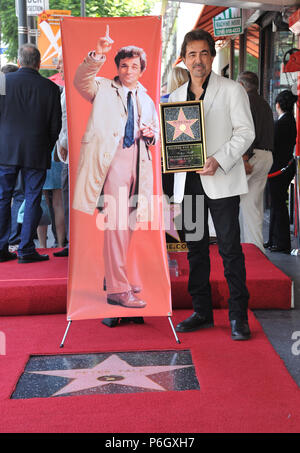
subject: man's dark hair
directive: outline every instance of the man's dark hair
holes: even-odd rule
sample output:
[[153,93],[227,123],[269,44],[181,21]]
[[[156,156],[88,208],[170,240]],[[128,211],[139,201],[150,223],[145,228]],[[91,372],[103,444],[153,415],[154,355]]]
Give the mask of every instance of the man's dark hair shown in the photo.
[[15,72],[20,68],[16,65],[11,63],[9,63],[5,65],[1,68],[1,72],[6,73]]
[[18,60],[21,67],[26,67],[36,69],[38,69],[40,64],[41,57],[40,53],[38,49],[35,45],[30,43],[25,43],[27,44],[22,45],[19,50],[18,53]]
[[295,95],[289,90],[284,90],[278,94],[275,100],[275,103],[278,103],[280,107],[283,112],[290,112],[292,111],[294,107],[294,103],[296,102],[298,97]]
[[141,71],[145,71],[147,62],[146,57],[146,55],[143,49],[135,46],[125,46],[127,47],[122,47],[118,52],[115,57],[115,62],[118,68],[119,68],[120,60],[126,58],[132,58],[139,57],[140,59]]
[[258,90],[259,86],[259,80],[257,74],[253,73],[255,72],[247,71],[245,71],[240,73],[237,79],[238,82],[243,84],[245,88],[247,91],[254,90]]
[[187,44],[193,41],[206,41],[208,44],[210,51],[211,56],[216,57],[215,42],[213,38],[210,33],[204,30],[200,29],[196,29],[187,33],[184,38],[181,49],[181,53],[180,54],[181,58],[185,58],[186,54],[186,50]]

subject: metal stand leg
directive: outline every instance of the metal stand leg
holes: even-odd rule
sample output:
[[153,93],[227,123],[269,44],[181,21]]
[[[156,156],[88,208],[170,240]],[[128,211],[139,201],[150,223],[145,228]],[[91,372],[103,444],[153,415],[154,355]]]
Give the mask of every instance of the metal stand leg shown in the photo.
[[64,336],[60,345],[60,348],[63,348],[64,346],[64,342],[65,340],[69,329],[72,321],[69,321],[69,322],[66,329]]
[[296,165],[295,186],[295,192],[294,203],[295,207],[294,220],[294,228],[297,228],[297,247],[299,248],[294,249],[291,251],[291,255],[299,255],[300,253],[300,230],[299,232],[300,226],[300,209],[299,205],[300,201],[299,178],[299,170],[300,168],[299,163],[300,161],[298,156],[296,159]]
[[299,181],[300,161],[300,157],[297,157],[296,162],[296,172],[295,176],[296,186],[296,195],[297,199],[296,203],[296,207],[295,218],[297,215],[297,245],[298,247],[297,254],[299,253],[300,245],[300,208],[299,204],[300,202],[299,197],[300,199]]
[[176,332],[175,330],[170,316],[168,316],[168,319],[169,321],[174,335],[177,343],[179,344],[181,343],[177,336]]

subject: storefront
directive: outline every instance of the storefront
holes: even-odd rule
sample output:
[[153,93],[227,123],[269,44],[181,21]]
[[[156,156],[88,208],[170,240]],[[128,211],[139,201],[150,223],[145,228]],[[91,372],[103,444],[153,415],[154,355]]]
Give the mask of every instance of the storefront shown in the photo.
[[[300,57],[299,61],[299,69],[288,72],[284,72],[284,65],[289,57],[289,51],[300,49],[300,9],[298,0],[284,1],[271,0],[252,4],[254,8],[250,9],[252,2],[226,2],[226,6],[220,6],[221,1],[215,1],[216,5],[209,1],[199,2],[204,4],[194,27],[204,29],[210,33],[216,40],[217,56],[215,60],[216,66],[212,69],[220,74],[235,80],[240,72],[247,70],[257,73],[260,81],[259,92],[267,100],[273,111],[275,120],[277,116],[275,108],[275,100],[278,93],[286,89],[292,90],[294,94],[300,93]],[[300,198],[299,191],[300,169],[300,99],[295,107],[295,116],[297,120],[298,135],[295,155],[297,159],[297,172],[295,180],[295,190],[291,190],[290,210],[295,232],[299,239],[298,244],[300,251],[300,219],[298,206]],[[243,29],[237,33],[226,33],[222,36],[216,33],[213,18],[225,19],[234,16],[227,10],[234,6],[236,10],[240,5],[243,21]],[[290,27],[291,17],[295,22],[295,26]],[[266,207],[268,204],[268,197],[266,197]],[[175,63],[180,63],[180,57]]]

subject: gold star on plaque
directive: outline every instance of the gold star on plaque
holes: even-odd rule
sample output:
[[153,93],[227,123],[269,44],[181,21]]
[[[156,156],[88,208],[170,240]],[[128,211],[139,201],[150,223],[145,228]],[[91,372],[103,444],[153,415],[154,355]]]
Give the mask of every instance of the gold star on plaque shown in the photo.
[[174,140],[184,133],[192,138],[195,138],[193,133],[191,129],[191,126],[199,119],[187,119],[182,108],[180,108],[177,120],[167,121],[167,123],[168,123],[175,128],[173,139]]

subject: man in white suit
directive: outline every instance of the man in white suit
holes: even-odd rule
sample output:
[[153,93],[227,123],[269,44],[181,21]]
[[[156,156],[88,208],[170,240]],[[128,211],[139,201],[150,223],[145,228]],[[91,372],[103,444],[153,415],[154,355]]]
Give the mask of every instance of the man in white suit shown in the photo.
[[[213,314],[210,282],[209,235],[207,218],[209,208],[215,227],[219,249],[224,265],[224,272],[229,289],[229,318],[231,325],[231,337],[235,340],[245,340],[251,338],[247,315],[249,294],[246,285],[246,275],[244,257],[240,243],[239,212],[240,195],[248,191],[247,181],[242,157],[255,138],[254,127],[247,94],[241,85],[231,80],[219,76],[212,71],[212,64],[216,54],[214,41],[210,34],[199,29],[187,33],[182,44],[181,55],[190,75],[190,80],[172,93],[168,101],[173,102],[203,99],[207,152],[207,159],[203,169],[197,172],[176,173],[174,180],[174,203],[183,203],[183,216],[192,215],[194,220],[196,208],[200,196],[204,197],[204,237],[200,240],[187,240],[189,267],[190,265],[188,289],[192,297],[194,312],[190,317],[177,325],[176,330],[180,332],[187,332],[213,326]],[[193,212],[188,212],[184,205],[184,195],[191,195],[193,200]]]

